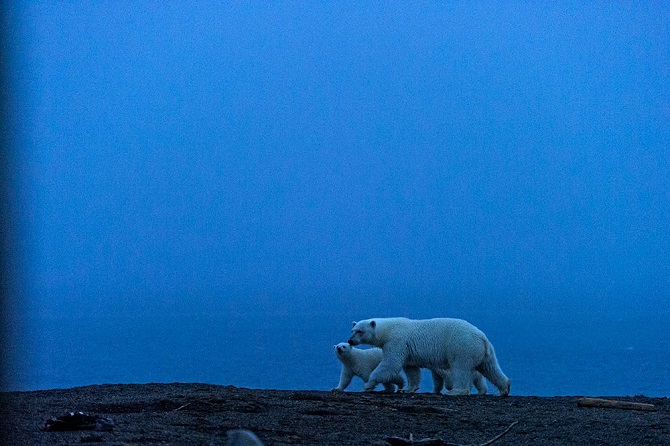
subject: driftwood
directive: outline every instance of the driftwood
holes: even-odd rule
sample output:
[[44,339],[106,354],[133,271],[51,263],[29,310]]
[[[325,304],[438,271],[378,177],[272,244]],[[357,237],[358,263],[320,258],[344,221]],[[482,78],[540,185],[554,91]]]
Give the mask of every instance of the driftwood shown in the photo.
[[174,412],[179,411],[189,406],[192,403],[187,403],[173,410],[176,411]]
[[427,438],[419,440],[415,440],[412,434],[406,439],[399,437],[387,437],[386,442],[393,446],[488,446],[506,435],[518,421],[515,421],[508,426],[504,431],[486,442],[479,444],[471,444],[467,445],[447,442],[438,438]]
[[593,398],[580,398],[577,402],[578,407],[616,408],[619,409],[649,411],[656,411],[656,407],[652,404],[631,402],[627,401],[612,400]]

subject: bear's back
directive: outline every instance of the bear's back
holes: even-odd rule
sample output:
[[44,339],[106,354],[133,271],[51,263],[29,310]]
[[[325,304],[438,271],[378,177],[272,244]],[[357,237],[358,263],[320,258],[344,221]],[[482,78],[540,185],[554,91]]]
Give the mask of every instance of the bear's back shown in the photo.
[[367,362],[382,361],[383,353],[382,349],[376,347],[372,347],[366,349],[352,348],[351,355],[355,357],[356,359]]

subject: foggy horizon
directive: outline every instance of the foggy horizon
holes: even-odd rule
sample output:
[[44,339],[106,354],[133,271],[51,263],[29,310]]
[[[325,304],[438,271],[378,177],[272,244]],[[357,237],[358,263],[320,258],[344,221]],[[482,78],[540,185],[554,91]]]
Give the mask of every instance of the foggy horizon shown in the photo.
[[160,304],[188,296],[196,301],[217,296],[254,300],[286,296],[319,299],[319,294],[383,296],[402,290],[425,297],[512,296],[512,300],[536,298],[624,302],[629,296],[652,303],[668,297],[670,237],[670,130],[668,10],[659,4],[587,6],[569,2],[528,7],[502,2],[486,7],[470,3],[429,4],[206,5],[195,10],[184,3],[139,5],[121,4],[112,12],[106,3],[16,3],[21,15],[10,38],[22,51],[13,53],[14,108],[17,113],[16,161],[20,172],[22,256],[28,311],[56,312],[80,303],[103,311],[141,298]]
[[[670,10],[664,2],[581,3],[459,2],[253,2],[247,3],[14,1],[4,13],[5,70],[11,204],[9,291],[5,311],[15,365],[11,385],[24,390],[106,382],[199,381],[235,385],[325,389],[338,370],[330,346],[347,338],[352,320],[386,316],[466,318],[488,333],[519,394],[619,393],[634,392],[666,395],[668,331],[663,327],[670,305]],[[295,383],[290,361],[275,348],[278,339],[309,368],[311,381]],[[280,370],[270,381],[256,371],[259,363]]]

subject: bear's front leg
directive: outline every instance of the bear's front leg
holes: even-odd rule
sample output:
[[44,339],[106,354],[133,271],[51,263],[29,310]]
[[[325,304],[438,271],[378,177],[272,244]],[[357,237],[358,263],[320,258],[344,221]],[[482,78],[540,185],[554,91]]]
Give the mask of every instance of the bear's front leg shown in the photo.
[[385,383],[383,384],[384,390],[384,392],[389,393],[395,393],[396,391],[396,385],[391,383]]
[[400,390],[405,386],[405,382],[404,378],[400,375],[397,375],[392,382],[393,385],[394,383],[397,387],[398,391],[402,391]]
[[351,382],[353,377],[353,373],[351,373],[348,371],[343,367],[341,374],[339,385],[335,388],[332,389],[333,392],[342,392],[348,387]]
[[370,379],[369,381],[364,384],[363,389],[364,392],[370,392],[374,391],[374,390],[377,385],[377,383],[372,383]]
[[445,381],[442,374],[443,370],[440,370],[441,374],[434,370],[431,370],[431,373],[433,381],[433,393],[436,394],[440,394],[445,384]]
[[389,348],[384,350],[384,355],[382,360],[380,363],[371,374],[363,389],[366,391],[372,391],[380,383],[392,382],[398,376],[399,376],[402,369],[405,357],[401,350]]
[[407,379],[407,388],[401,391],[403,393],[412,393],[416,392],[419,388],[420,384],[420,380],[421,370],[419,367],[409,366],[405,365],[403,369],[404,369]]

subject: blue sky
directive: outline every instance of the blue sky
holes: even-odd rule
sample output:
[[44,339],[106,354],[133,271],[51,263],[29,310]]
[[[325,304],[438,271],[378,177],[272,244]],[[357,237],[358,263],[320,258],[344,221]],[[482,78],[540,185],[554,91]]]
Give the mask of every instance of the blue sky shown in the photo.
[[496,308],[553,305],[668,304],[670,275],[670,9],[665,2],[227,2],[36,2],[12,2],[10,44],[15,176],[19,207],[21,289],[26,310],[49,314],[78,308],[95,311],[224,306],[240,309],[295,303],[379,306],[379,302],[481,302]]

